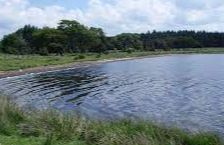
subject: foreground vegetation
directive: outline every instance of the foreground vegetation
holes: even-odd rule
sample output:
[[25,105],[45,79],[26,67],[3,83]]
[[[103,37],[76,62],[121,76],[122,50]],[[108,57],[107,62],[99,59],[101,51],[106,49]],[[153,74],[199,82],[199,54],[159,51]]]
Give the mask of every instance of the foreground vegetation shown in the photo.
[[159,126],[149,122],[143,121],[131,121],[125,120],[110,122],[103,122],[86,120],[77,116],[67,115],[63,115],[54,111],[45,111],[39,112],[35,111],[31,112],[24,112],[14,104],[9,102],[6,98],[0,97],[0,144],[5,145],[122,145],[191,145],[221,145],[223,144],[220,139],[216,136],[211,134],[189,134],[184,132],[177,129],[172,129]]
[[1,54],[0,52],[0,71],[8,71],[24,69],[29,68],[45,66],[54,65],[62,65],[71,63],[75,63],[88,61],[92,61],[108,59],[126,58],[129,57],[140,57],[153,55],[174,54],[179,54],[200,53],[224,53],[224,48],[204,48],[198,49],[200,48],[192,49],[188,49],[190,48],[182,50],[181,49],[177,50],[174,49],[169,51],[144,51],[124,52],[120,52],[100,53],[102,54],[94,53],[81,53],[65,54],[64,56],[48,55],[50,56],[30,55],[17,55]]

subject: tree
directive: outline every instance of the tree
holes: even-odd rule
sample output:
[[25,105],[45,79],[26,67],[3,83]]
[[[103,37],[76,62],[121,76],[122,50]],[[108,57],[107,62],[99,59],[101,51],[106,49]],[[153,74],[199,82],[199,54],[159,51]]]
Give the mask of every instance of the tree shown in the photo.
[[115,47],[121,50],[125,50],[131,48],[139,50],[142,49],[142,41],[140,39],[140,35],[138,34],[126,33],[125,33],[115,36]]
[[[56,29],[52,28],[50,28],[46,27],[33,33],[33,43],[35,47],[36,53],[41,53],[41,50],[42,52],[44,47],[45,48],[47,49],[43,51],[47,51],[49,53],[60,53],[64,52],[63,47],[64,46],[66,45],[65,40],[66,40],[66,36],[60,31]],[[58,47],[54,48],[53,47],[52,43],[53,44],[56,46]],[[60,47],[60,51],[59,49]],[[58,45],[55,45],[56,44]]]
[[64,50],[63,49],[63,45],[59,43],[55,43],[53,42],[49,44],[48,47],[50,50],[54,52],[58,55],[59,55],[63,56]]
[[59,23],[57,28],[50,28],[46,27],[42,28],[38,28],[30,25],[26,25],[15,32],[5,36],[3,38],[0,42],[0,51],[5,53],[20,54],[37,54],[46,55],[50,53],[55,53],[62,56],[64,52],[68,53],[75,52],[95,52],[100,53],[104,52],[108,50],[115,50],[128,51],[141,50],[154,51],[158,49],[169,50],[175,48],[177,49],[182,48],[188,48],[211,47],[224,47],[224,33],[213,32],[197,31],[165,31],[161,32],[157,31],[148,32],[140,34],[134,33],[125,33],[119,34],[115,36],[106,36],[104,32],[101,28],[90,27],[90,28],[74,20],[61,20]]
[[0,52],[3,52],[3,48],[2,41],[0,41]]
[[6,36],[5,36],[1,42],[2,51],[5,53],[14,54],[26,54],[30,52],[27,49],[27,44],[24,39],[15,34],[11,34]]
[[29,51],[29,53],[35,53],[35,51],[33,47],[34,47],[33,44],[33,38],[32,36],[34,32],[38,31],[38,28],[34,26],[29,25],[25,25],[24,27],[16,31],[15,34],[24,39],[27,44],[27,51]]
[[170,38],[165,41],[168,41],[169,42],[169,46],[173,47],[174,48],[200,48],[201,46],[201,44],[196,40],[191,37],[179,37],[177,38]]
[[63,32],[67,37],[67,50],[71,52],[76,52],[80,51],[79,48],[81,46],[78,46],[78,42],[80,43],[81,40],[79,38],[83,36],[80,36],[84,34],[83,33],[88,29],[83,25],[82,25],[78,22],[74,20],[61,20],[57,29]]
[[98,28],[91,27],[91,28],[86,27],[78,22],[73,20],[74,21],[65,20],[61,20],[60,24],[59,22],[58,30],[62,31],[67,37],[68,51],[75,52],[89,52],[87,51],[93,52],[97,52],[105,50],[103,49],[101,48],[104,48],[106,41],[105,35],[102,29]]

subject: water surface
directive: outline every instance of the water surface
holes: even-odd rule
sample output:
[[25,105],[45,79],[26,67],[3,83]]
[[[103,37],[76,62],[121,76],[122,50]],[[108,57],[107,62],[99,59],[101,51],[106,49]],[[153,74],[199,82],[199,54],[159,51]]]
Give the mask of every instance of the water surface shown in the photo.
[[160,57],[140,59],[124,61],[113,62],[66,70],[21,76],[17,77],[0,79],[0,90],[9,95],[20,105],[28,107],[42,108],[53,107],[63,111],[70,111],[72,110],[93,118],[108,119],[120,117],[141,118],[153,120],[164,123],[168,125],[176,125],[189,130],[194,131],[200,130],[213,131],[224,135],[224,55],[176,55]]

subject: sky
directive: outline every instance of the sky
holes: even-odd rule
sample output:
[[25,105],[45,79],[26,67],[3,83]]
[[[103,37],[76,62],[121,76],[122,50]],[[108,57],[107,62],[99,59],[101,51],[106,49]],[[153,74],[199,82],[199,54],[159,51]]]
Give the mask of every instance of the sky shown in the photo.
[[40,27],[48,26],[51,27],[56,27],[59,20],[63,19],[76,20],[88,26],[99,27],[103,28],[106,34],[111,36],[121,33],[129,33],[127,32],[138,33],[155,30],[159,31],[172,30],[196,30],[217,31],[224,32],[224,0],[0,0],[0,38],[9,33],[13,32],[27,24],[34,25]]

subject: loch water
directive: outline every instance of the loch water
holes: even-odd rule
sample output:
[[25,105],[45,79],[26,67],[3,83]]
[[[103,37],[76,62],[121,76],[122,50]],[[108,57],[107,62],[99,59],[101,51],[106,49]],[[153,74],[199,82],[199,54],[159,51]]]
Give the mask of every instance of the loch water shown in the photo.
[[20,76],[0,79],[0,91],[8,95],[17,103],[21,106],[29,108],[30,107],[41,109],[52,107],[62,111],[73,111],[92,118],[103,119],[128,118],[139,118],[151,120],[169,125],[174,125],[192,131],[204,130],[224,134],[224,55],[220,54],[206,54],[198,55],[172,55],[160,57],[156,57],[123,61],[110,62],[82,67],[68,69],[64,70],[35,74],[31,74]]

